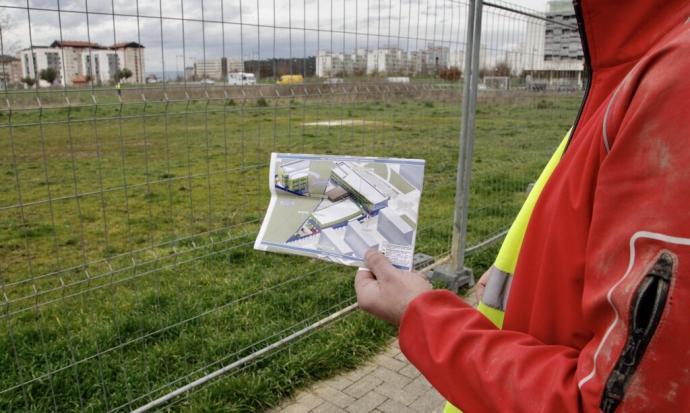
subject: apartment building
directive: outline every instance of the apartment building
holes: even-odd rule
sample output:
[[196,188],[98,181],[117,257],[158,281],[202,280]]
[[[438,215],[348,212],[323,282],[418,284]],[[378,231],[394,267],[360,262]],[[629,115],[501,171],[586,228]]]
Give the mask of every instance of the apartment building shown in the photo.
[[57,74],[54,84],[64,86],[66,81],[63,75],[62,68],[61,49],[47,46],[34,46],[33,48],[25,49],[19,51],[17,56],[20,61],[22,78],[29,78],[36,79],[40,87],[53,86],[40,78],[41,71],[51,67]]
[[116,72],[126,68],[132,72],[132,77],[120,81],[128,83],[143,83],[145,75],[144,56],[143,52],[144,46],[134,42],[125,42],[106,47],[96,43],[81,41],[65,40],[67,41],[55,41],[49,46],[36,46],[18,51],[17,57],[21,66],[21,78],[25,77],[38,79],[38,85],[42,87],[52,86],[40,78],[41,71],[51,67],[57,74],[54,85],[67,86],[86,83],[91,80],[99,84],[114,81]]
[[0,87],[5,87],[8,85],[17,84],[21,82],[22,75],[21,68],[21,64],[19,59],[15,57],[8,55],[0,55]]

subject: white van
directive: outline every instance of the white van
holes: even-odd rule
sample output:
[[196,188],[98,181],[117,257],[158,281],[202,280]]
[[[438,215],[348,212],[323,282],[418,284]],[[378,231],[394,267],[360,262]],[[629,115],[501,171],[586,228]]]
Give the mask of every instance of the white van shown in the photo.
[[256,85],[256,76],[252,73],[237,72],[235,73],[228,73],[227,84],[230,85]]

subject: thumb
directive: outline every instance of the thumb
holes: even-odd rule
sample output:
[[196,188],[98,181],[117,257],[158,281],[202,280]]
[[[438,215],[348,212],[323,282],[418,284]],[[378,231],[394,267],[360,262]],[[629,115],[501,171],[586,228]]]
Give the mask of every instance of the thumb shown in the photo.
[[381,278],[385,278],[397,272],[397,270],[383,254],[378,251],[374,249],[369,249],[365,256],[365,262],[370,271],[375,274],[376,277]]

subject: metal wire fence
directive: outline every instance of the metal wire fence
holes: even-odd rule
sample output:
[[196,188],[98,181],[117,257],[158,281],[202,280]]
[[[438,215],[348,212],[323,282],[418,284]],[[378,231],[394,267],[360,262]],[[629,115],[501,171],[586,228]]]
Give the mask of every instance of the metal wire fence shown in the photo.
[[[267,168],[271,151],[424,158],[428,160],[416,250],[440,259],[451,252],[462,84],[470,4],[453,0],[329,0],[215,0],[144,1],[86,0],[0,0],[0,82],[4,107],[0,111],[0,355],[4,369],[0,382],[0,411],[131,410],[181,389],[192,390],[219,372],[250,373],[253,361],[273,350],[303,345],[291,343],[353,310],[352,270],[307,259],[255,252],[252,245],[268,201]],[[467,238],[472,251],[500,236],[576,111],[581,71],[538,67],[545,53],[538,40],[547,30],[544,16],[503,3],[485,4],[481,39],[479,92]],[[206,403],[177,397],[175,403]],[[261,403],[238,408],[255,410]]]

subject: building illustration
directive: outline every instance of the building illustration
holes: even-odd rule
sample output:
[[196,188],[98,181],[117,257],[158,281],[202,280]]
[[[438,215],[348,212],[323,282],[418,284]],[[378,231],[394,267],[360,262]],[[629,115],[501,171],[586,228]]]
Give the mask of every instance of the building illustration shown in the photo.
[[352,265],[361,265],[367,250],[382,248],[398,260],[397,265],[401,268],[410,269],[415,240],[418,212],[424,169],[424,160],[407,160],[287,154],[283,159],[279,154],[274,154],[273,194],[269,210],[256,244],[256,249],[271,250],[309,256]]
[[313,211],[310,215],[314,222],[320,228],[324,228],[341,226],[345,224],[349,221],[362,216],[362,212],[360,208],[356,203],[349,199],[346,199],[319,210]]
[[401,216],[389,208],[384,208],[378,216],[378,221],[377,228],[379,233],[391,243],[402,245],[412,245],[414,236],[414,228]]
[[365,232],[363,225],[356,221],[347,226],[344,239],[346,243],[350,246],[357,256],[362,257],[365,255],[367,250],[372,248],[377,249],[379,242],[373,237]]
[[309,170],[310,162],[305,160],[297,160],[282,164],[279,168],[277,174],[278,183],[285,189],[298,194],[302,194],[308,192],[309,178]]
[[387,206],[390,198],[368,177],[364,174],[355,170],[354,168],[345,162],[338,162],[331,172],[331,179],[347,191],[369,212],[375,212]]
[[342,230],[338,231],[338,230],[332,228],[328,228],[320,233],[319,243],[319,247],[324,249],[324,250],[350,256],[354,255],[353,249],[346,243],[344,239],[339,233],[344,231]]

